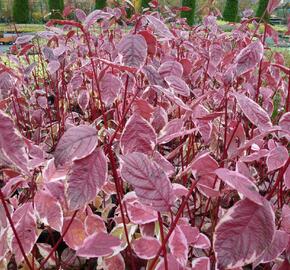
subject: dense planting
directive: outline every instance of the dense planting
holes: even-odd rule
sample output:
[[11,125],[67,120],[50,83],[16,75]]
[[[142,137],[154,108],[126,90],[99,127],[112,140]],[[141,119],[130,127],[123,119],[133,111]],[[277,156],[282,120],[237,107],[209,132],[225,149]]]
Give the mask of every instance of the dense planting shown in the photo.
[[[289,269],[290,199],[289,139],[290,121],[290,69],[284,66],[283,56],[277,52],[268,61],[264,56],[267,49],[264,38],[269,37],[275,39],[277,34],[270,25],[265,25],[265,33],[260,35],[258,22],[247,17],[229,34],[223,33],[218,27],[214,16],[205,17],[203,23],[192,28],[171,13],[172,18],[164,18],[156,12],[132,16],[131,27],[125,27],[127,22],[125,9],[115,8],[104,11],[96,10],[87,16],[82,10],[75,10],[77,21],[55,20],[49,22],[46,31],[18,38],[5,64],[0,64],[0,173],[1,181],[0,200],[0,253],[1,267],[25,264],[27,269],[175,269],[249,269],[248,266],[257,266],[261,269]],[[65,9],[66,15],[72,12]]]

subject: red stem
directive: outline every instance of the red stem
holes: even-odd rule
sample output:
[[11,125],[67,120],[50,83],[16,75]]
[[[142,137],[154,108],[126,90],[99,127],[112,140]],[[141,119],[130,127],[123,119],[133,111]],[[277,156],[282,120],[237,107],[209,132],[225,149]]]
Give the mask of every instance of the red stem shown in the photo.
[[164,249],[166,244],[174,230],[183,212],[183,210],[189,198],[192,193],[198,182],[198,180],[196,181],[192,181],[191,187],[181,205],[173,222],[170,227],[169,231],[164,240],[156,255],[152,261],[151,265],[149,269],[149,270],[153,270],[154,267],[161,253]]
[[289,112],[290,100],[290,74],[289,72],[288,79],[288,92],[286,102],[286,112]]
[[283,176],[290,163],[290,157],[289,157],[285,165],[279,170],[279,174],[278,175],[275,183],[273,187],[269,193],[268,194],[266,198],[269,200],[272,198],[276,190],[279,185],[279,183],[283,180]]
[[33,268],[25,253],[24,249],[18,235],[13,222],[8,208],[3,194],[1,188],[0,191],[0,199],[3,205],[6,215],[6,216],[8,219],[9,223],[11,227],[17,242],[19,246],[20,250],[29,269],[33,269]]
[[56,250],[59,245],[68,231],[78,211],[77,209],[73,214],[70,220],[68,225],[56,243],[49,253],[47,257],[41,262],[39,269],[42,269],[43,268],[45,264]]
[[164,258],[164,260],[165,270],[168,270],[168,264],[167,257],[166,244],[163,245],[164,240],[164,236],[163,223],[162,218],[160,212],[158,212],[158,219],[160,230],[161,239],[163,250],[162,250]]

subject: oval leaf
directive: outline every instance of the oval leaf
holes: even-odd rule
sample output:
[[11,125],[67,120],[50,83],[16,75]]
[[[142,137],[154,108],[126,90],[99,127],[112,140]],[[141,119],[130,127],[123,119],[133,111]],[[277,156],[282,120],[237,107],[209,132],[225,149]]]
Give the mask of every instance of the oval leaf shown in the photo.
[[252,201],[260,205],[263,205],[263,200],[262,196],[258,193],[257,189],[253,182],[243,175],[235,171],[231,171],[227,169],[223,168],[220,168],[215,171],[219,178],[232,188],[243,194],[246,197]]
[[127,154],[133,152],[139,152],[148,153],[152,152],[155,147],[156,143],[156,134],[152,126],[138,114],[133,114],[128,121],[124,129],[121,137],[120,142],[121,149],[123,154]]
[[178,77],[173,75],[165,77],[165,80],[170,88],[173,89],[173,90],[176,95],[178,94],[187,97],[190,95],[190,90],[188,86],[185,82],[185,81]]
[[113,236],[109,235],[105,233],[95,233],[95,234],[88,236],[84,241],[83,245],[77,250],[76,255],[79,256],[89,258],[94,258],[109,255],[113,253],[114,249],[120,246],[121,242],[119,239]]
[[264,49],[262,44],[258,39],[258,41],[250,43],[249,45],[240,51],[235,60],[236,70],[236,75],[239,76],[251,70],[252,69],[262,60],[263,56]]
[[171,184],[165,172],[153,161],[148,158],[145,154],[141,153],[133,153],[121,157],[121,175],[124,180],[133,185],[137,196],[141,202],[157,211],[169,211],[173,201],[173,189]]
[[34,37],[34,35],[31,35],[28,34],[21,36],[16,39],[15,43],[18,45],[22,45],[31,41]]
[[147,55],[147,44],[143,36],[141,35],[130,35],[132,34],[125,36],[120,42],[117,47],[118,48],[118,52],[123,56],[122,60],[125,65],[132,67],[140,68],[144,65]]
[[23,171],[27,173],[28,173],[28,157],[25,151],[24,144],[24,143],[20,135],[15,128],[14,124],[11,118],[10,117],[0,110],[0,147],[3,152],[4,152],[5,156],[19,168]]
[[240,267],[254,262],[265,250],[271,243],[274,236],[275,220],[273,211],[269,202],[265,200],[263,206],[257,204],[247,199],[237,202],[232,208],[231,207],[221,219],[216,227],[213,239],[214,250],[216,254],[218,268],[222,269]]
[[174,38],[174,36],[164,22],[163,22],[155,17],[151,15],[147,15],[146,17],[149,22],[150,26],[153,27],[154,30],[159,36],[170,39]]
[[55,163],[57,167],[73,161],[74,160],[81,159],[87,156],[92,153],[97,145],[98,141],[97,136],[97,130],[89,126],[81,125],[76,127],[72,127],[66,131],[62,137],[57,145],[54,155],[55,159]]
[[176,226],[174,230],[169,239],[168,243],[169,249],[170,247],[171,254],[173,254],[179,263],[184,266],[186,265],[188,258],[188,245],[187,240],[184,233],[183,232],[180,228],[179,226]]
[[210,261],[208,257],[199,257],[201,258],[194,259],[192,262],[192,270],[210,270]]
[[39,217],[44,220],[44,222],[50,226],[53,229],[60,232],[63,224],[63,214],[61,206],[59,202],[55,200],[51,194],[47,191],[43,190],[39,190],[35,195],[34,200],[35,208],[38,213]]
[[134,241],[132,245],[133,247],[133,249],[138,257],[146,260],[154,258],[156,254],[161,246],[159,241],[156,238],[152,237],[143,237]]
[[98,189],[102,187],[107,178],[107,174],[108,168],[106,158],[102,148],[98,148],[88,156],[82,159],[74,161],[74,162],[68,176],[67,184],[67,198],[70,210],[76,210],[83,207],[87,203],[93,200],[97,196]]
[[[16,231],[25,253],[27,255],[29,254],[37,240],[36,227],[36,221],[35,212],[33,208],[32,203],[28,202],[30,203],[25,203],[21,206],[13,213],[12,218]],[[13,234],[12,241],[12,251],[15,255],[15,259],[17,263],[22,262],[23,256],[17,241]]]
[[122,85],[121,81],[115,76],[114,75],[110,73],[106,73],[101,79],[99,83],[100,90],[101,94],[102,100],[107,106],[112,104],[117,97],[121,89]]
[[282,146],[277,146],[270,151],[267,157],[266,162],[268,168],[268,172],[270,172],[280,168],[285,165],[289,157],[288,151],[286,147]]
[[265,251],[256,262],[256,264],[259,263],[265,263],[270,262],[276,259],[286,248],[288,244],[289,237],[287,233],[283,231],[279,230],[276,230],[274,236],[274,238],[270,246],[267,247]]
[[271,127],[272,129],[272,124],[269,116],[265,110],[255,102],[251,99],[242,94],[235,93],[234,95],[241,109],[245,115],[250,121],[250,122],[258,127],[261,131],[265,131],[270,129]]
[[158,71],[160,75],[164,78],[168,77],[169,76],[175,76],[179,78],[181,78],[183,73],[183,65],[176,61],[166,61],[159,67]]

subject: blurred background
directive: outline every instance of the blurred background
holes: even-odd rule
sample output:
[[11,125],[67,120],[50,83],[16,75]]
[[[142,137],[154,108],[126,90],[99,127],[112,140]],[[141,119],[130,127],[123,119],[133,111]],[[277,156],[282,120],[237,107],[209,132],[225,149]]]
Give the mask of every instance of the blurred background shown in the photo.
[[[27,17],[20,23],[42,23],[48,20],[51,12],[57,12],[59,6],[64,7],[70,5],[74,7],[83,9],[87,13],[95,9],[97,1],[104,2],[101,0],[0,0],[0,23],[7,23],[15,21],[17,22],[17,18],[15,18],[15,11],[13,11],[17,5],[21,5],[21,13],[25,13],[25,9],[27,9]],[[208,14],[209,10],[217,9],[223,12],[227,3],[226,2],[238,2],[238,14],[236,20],[239,21],[244,10],[251,9],[255,12],[262,3],[263,2],[268,2],[268,0],[187,0],[187,2],[194,2],[195,8],[195,21],[199,21],[204,15]],[[287,17],[290,13],[290,0],[281,0],[281,5],[275,12],[272,17],[277,20],[277,23],[286,23]],[[160,0],[158,1],[161,6],[176,7],[182,7],[182,0]],[[112,7],[118,5],[127,5],[131,1],[117,0],[106,0],[106,6]],[[132,0],[132,5],[139,11],[142,2],[147,0]]]

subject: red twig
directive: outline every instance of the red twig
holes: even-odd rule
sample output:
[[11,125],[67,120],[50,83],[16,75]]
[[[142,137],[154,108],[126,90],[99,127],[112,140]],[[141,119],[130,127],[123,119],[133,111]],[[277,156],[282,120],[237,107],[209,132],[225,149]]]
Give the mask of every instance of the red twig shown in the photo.
[[41,263],[39,269],[42,269],[43,268],[45,264],[56,250],[59,245],[68,231],[78,211],[77,209],[73,214],[68,224],[68,225],[56,243],[47,256]]
[[8,219],[9,223],[11,227],[17,242],[19,246],[20,250],[29,269],[33,269],[33,268],[25,253],[24,249],[18,235],[16,230],[12,219],[8,208],[3,194],[1,188],[0,190],[0,199],[3,205],[6,215],[6,216]]
[[183,210],[189,198],[192,193],[198,182],[199,181],[192,181],[191,187],[190,188],[178,211],[174,220],[170,227],[169,231],[164,240],[156,255],[152,261],[151,265],[149,269],[149,270],[153,270],[154,267],[161,253],[164,249],[167,243],[177,224],[183,212]]

